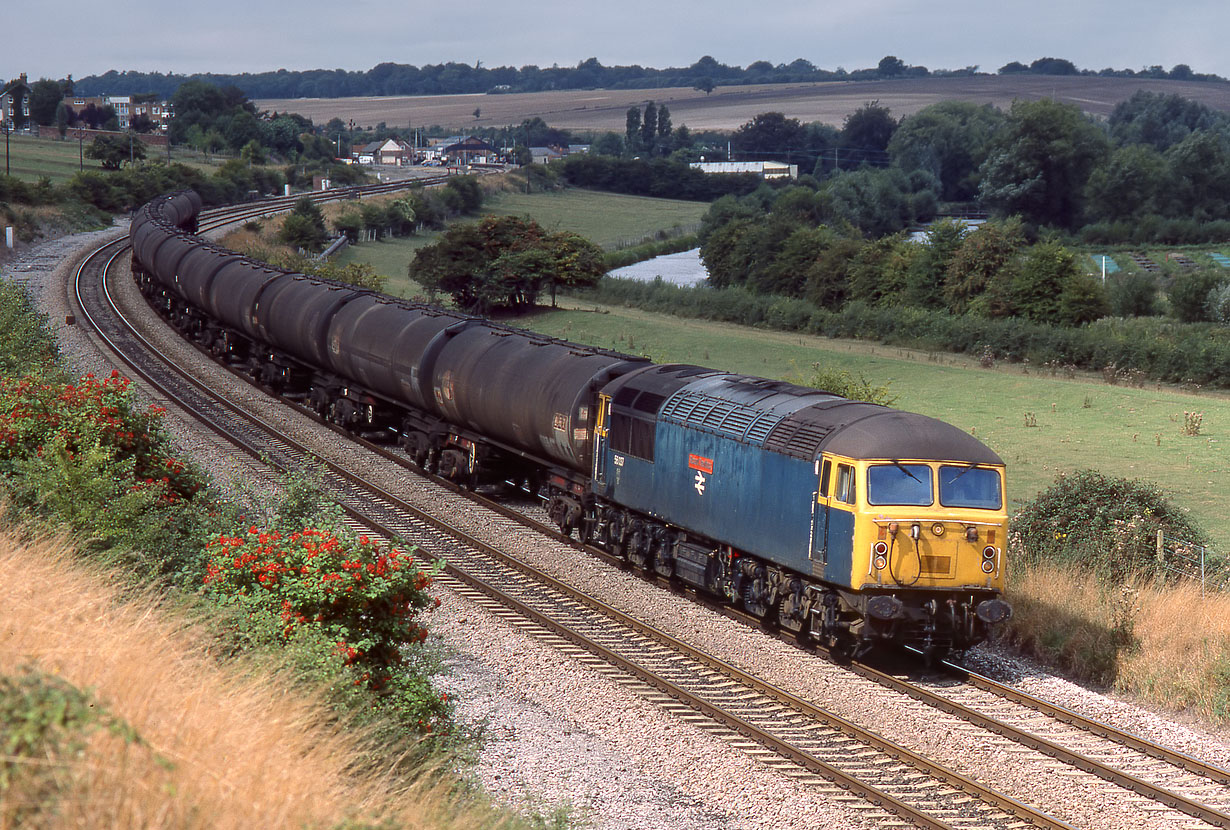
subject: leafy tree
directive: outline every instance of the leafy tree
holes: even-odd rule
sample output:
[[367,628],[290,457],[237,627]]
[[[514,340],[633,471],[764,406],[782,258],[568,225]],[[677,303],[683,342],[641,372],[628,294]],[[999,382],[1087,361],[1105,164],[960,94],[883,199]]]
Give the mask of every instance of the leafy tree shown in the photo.
[[1215,111],[1203,104],[1176,94],[1166,94],[1139,90],[1128,99],[1116,105],[1108,120],[1112,138],[1120,145],[1146,144],[1161,153],[1194,132],[1213,129],[1226,130],[1230,125],[1230,115]]
[[903,120],[888,142],[887,149],[894,164],[907,171],[924,170],[938,178],[941,184],[940,198],[946,201],[971,201],[978,196],[979,169],[986,159],[993,138],[1006,122],[1006,115],[991,105],[981,106],[966,102],[950,101],[929,106]]
[[939,182],[926,174],[917,171],[909,175],[896,168],[864,168],[835,177],[826,189],[834,215],[860,229],[868,237],[878,237],[901,230],[914,222],[928,220],[936,213]]
[[347,210],[346,212],[339,214],[333,222],[334,233],[345,235],[351,244],[357,243],[364,224],[362,214],[355,210]]
[[1055,241],[1045,241],[1037,244],[1028,250],[1012,277],[1010,285],[1010,299],[1015,312],[1033,321],[1062,325],[1079,325],[1104,315],[1110,309],[1104,290],[1096,280],[1077,267],[1074,254]]
[[657,137],[657,107],[651,99],[645,106],[641,121],[641,128],[640,143],[645,152],[652,155]]
[[802,156],[804,129],[797,119],[787,118],[781,112],[770,112],[757,115],[734,132],[731,142],[733,150],[744,158],[790,162]]
[[488,216],[478,222],[452,225],[435,244],[420,249],[410,265],[410,276],[430,290],[448,292],[460,308],[473,313],[486,313],[497,308],[521,309],[532,306],[543,289],[549,286],[553,293],[556,285],[594,285],[605,270],[600,249],[582,238],[570,233],[547,233],[535,221],[511,216],[495,217]]
[[616,133],[612,132],[605,132],[599,136],[591,143],[590,150],[591,154],[619,157],[624,154],[625,144],[623,137]]
[[55,122],[58,106],[63,102],[63,82],[43,78],[30,85],[29,111],[31,120],[38,125],[51,125]]
[[84,152],[85,156],[99,161],[104,169],[113,170],[118,170],[124,162],[144,160],[146,155],[144,143],[131,138],[125,138],[110,136],[97,136]]
[[1202,221],[1224,218],[1230,210],[1230,136],[1219,132],[1198,130],[1167,150],[1165,156],[1170,174],[1164,189],[1169,201],[1166,212],[1172,215],[1180,215]]
[[693,85],[693,89],[704,92],[708,96],[717,87],[712,78],[706,76],[698,79]]
[[1029,71],[1033,74],[1058,75],[1076,75],[1080,72],[1070,60],[1050,57],[1038,58],[1030,64]]
[[634,106],[629,108],[626,114],[625,143],[629,152],[634,152],[640,145],[641,121],[641,111],[639,107]]
[[1091,172],[1087,187],[1086,209],[1088,217],[1096,221],[1129,221],[1159,211],[1164,203],[1164,194],[1169,186],[1170,172],[1163,156],[1149,145],[1132,145],[1114,150]]
[[883,77],[897,77],[905,72],[906,66],[903,61],[894,56],[886,56],[879,61],[877,68],[877,74]]
[[707,283],[718,288],[744,284],[749,270],[748,248],[740,244],[744,238],[752,234],[761,223],[750,217],[731,218],[709,233],[700,250],[701,259],[708,273]]
[[[975,308],[977,301],[994,281],[1013,261],[1024,244],[1023,226],[1019,218],[1013,217],[1006,220],[987,222],[966,235],[953,253],[944,280],[943,293],[945,305],[954,313],[962,314]],[[991,311],[982,304],[978,308],[984,313]]]
[[279,240],[286,244],[309,251],[319,251],[323,246],[326,236],[324,217],[318,205],[309,196],[305,195],[297,200],[291,212],[285,219],[279,234]]
[[252,138],[242,149],[240,155],[241,159],[250,164],[266,164],[266,159],[264,149],[258,140]]
[[943,219],[933,223],[927,231],[926,242],[912,262],[906,276],[906,289],[904,299],[908,305],[927,308],[940,308],[943,304],[943,289],[951,262],[962,243],[966,228],[959,220]]
[[842,147],[865,152],[864,157],[874,161],[878,158],[875,154],[885,151],[898,125],[888,108],[880,105],[878,101],[870,101],[845,117],[841,131]]
[[1112,315],[1119,317],[1151,316],[1158,313],[1158,286],[1153,276],[1145,273],[1122,274],[1110,283],[1108,290]]
[[670,141],[673,128],[672,125],[670,112],[667,106],[664,104],[658,108],[657,117],[657,134],[656,143],[663,155],[668,153],[670,149]]
[[1176,275],[1167,293],[1173,316],[1183,322],[1200,322],[1209,320],[1207,301],[1211,293],[1226,281],[1222,275],[1214,271],[1205,269],[1196,269],[1188,271],[1184,271]]
[[1080,213],[1085,185],[1091,172],[1108,151],[1108,142],[1103,131],[1074,106],[1042,99],[1035,101],[1014,101],[1006,126],[995,139],[980,172],[982,179],[980,189],[982,202],[1002,215],[1020,214],[1026,221],[1072,228]]

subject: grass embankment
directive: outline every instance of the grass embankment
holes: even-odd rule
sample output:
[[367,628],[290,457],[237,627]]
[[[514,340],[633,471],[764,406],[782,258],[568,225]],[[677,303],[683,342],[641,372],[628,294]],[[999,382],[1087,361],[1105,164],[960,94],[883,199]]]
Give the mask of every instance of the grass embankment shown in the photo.
[[[1230,550],[1230,530],[1221,519],[1230,512],[1230,463],[1224,433],[1230,421],[1230,400],[1223,396],[1188,394],[1176,389],[1111,386],[1094,376],[1056,377],[1010,364],[987,369],[970,358],[681,319],[627,308],[601,308],[598,313],[592,310],[545,311],[518,322],[534,330],[578,341],[647,355],[659,362],[691,362],[737,372],[801,381],[810,376],[813,363],[866,376],[877,384],[888,383],[899,408],[931,415],[973,432],[1007,461],[1011,504],[1018,507],[1049,485],[1060,472],[1092,467],[1107,475],[1151,480],[1168,491],[1209,531],[1220,551]],[[1189,708],[1216,722],[1230,721],[1230,596],[1200,597],[1199,586],[1135,584],[1127,592],[1080,571],[1050,565],[1026,566],[1018,561],[1011,570],[1009,597],[1017,611],[1007,635],[1023,651],[1080,679],[1117,688],[1153,703],[1177,709]],[[1184,412],[1204,413],[1200,436],[1183,436]]]
[[[409,784],[395,776],[353,774],[362,757],[363,736],[332,720],[322,695],[296,684],[269,659],[222,663],[209,653],[216,640],[207,629],[151,594],[134,597],[123,576],[88,569],[63,542],[22,542],[9,531],[0,531],[0,628],[0,683],[34,670],[47,693],[0,701],[0,707],[16,719],[0,726],[7,748],[0,770],[0,826],[78,827],[287,828],[384,826],[458,828],[516,826],[480,800],[429,782]],[[74,716],[64,684],[89,692],[87,717]],[[84,720],[101,718],[111,728],[85,731]]]

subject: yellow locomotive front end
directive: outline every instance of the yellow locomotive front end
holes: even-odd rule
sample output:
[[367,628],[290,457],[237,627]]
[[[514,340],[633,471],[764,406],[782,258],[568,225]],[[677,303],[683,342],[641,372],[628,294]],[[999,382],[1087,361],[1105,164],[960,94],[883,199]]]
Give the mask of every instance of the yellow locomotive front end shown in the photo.
[[848,602],[858,614],[851,631],[864,644],[887,639],[912,644],[924,651],[940,653],[964,649],[984,639],[990,627],[1010,617],[1011,609],[1001,598],[1005,583],[1007,520],[1004,466],[919,459],[852,459],[833,456],[825,458],[825,467],[832,470],[832,488],[822,488],[821,499],[833,527],[837,511],[845,513],[852,528]]

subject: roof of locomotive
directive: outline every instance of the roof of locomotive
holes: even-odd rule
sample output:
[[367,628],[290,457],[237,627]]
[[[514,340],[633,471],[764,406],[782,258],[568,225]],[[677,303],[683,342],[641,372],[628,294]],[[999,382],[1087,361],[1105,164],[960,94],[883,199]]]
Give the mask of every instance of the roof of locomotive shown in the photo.
[[780,381],[722,372],[689,365],[653,365],[622,376],[606,388],[615,406],[757,444],[771,450],[810,461],[824,451],[852,458],[887,459],[933,459],[975,464],[1003,464],[1001,458],[980,441],[956,427],[934,418],[850,399],[816,389]]

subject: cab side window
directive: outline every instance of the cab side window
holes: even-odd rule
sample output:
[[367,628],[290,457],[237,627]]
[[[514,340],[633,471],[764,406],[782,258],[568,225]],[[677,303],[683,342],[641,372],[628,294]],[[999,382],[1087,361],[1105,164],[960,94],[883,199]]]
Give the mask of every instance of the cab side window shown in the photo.
[[839,464],[837,474],[836,484],[834,490],[834,498],[844,503],[853,504],[855,500],[855,469],[849,465]]
[[819,496],[824,497],[828,496],[829,481],[832,464],[828,459],[823,462],[819,483]]

